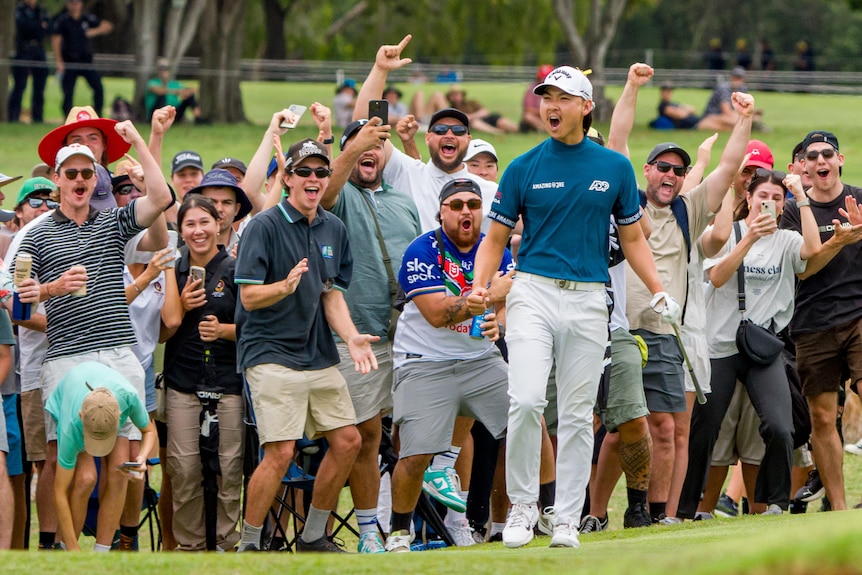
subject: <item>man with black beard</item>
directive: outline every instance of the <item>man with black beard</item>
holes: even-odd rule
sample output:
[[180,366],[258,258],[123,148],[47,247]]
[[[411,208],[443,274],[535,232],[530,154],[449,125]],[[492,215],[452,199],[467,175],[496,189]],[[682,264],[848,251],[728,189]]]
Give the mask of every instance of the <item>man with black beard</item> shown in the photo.
[[320,204],[344,222],[351,244],[363,247],[354,251],[353,276],[356,280],[344,294],[354,323],[365,333],[379,336],[381,340],[371,345],[378,362],[378,370],[363,374],[355,371],[354,363],[344,342],[336,340],[341,358],[339,370],[346,380],[356,414],[356,424],[362,439],[362,446],[354,464],[349,479],[360,531],[359,553],[379,553],[384,551],[379,535],[376,512],[380,478],[378,459],[382,416],[392,412],[392,369],[391,344],[388,335],[395,281],[403,254],[410,242],[420,234],[419,217],[412,198],[382,181],[386,161],[385,146],[388,142],[389,126],[381,126],[379,118],[355,120],[346,127],[340,142],[341,154],[333,163],[333,173]]
[[[391,186],[410,195],[418,208],[423,233],[438,228],[436,217],[439,210],[438,195],[444,184],[456,178],[468,178],[477,182],[482,192],[483,206],[482,230],[486,231],[491,222],[486,217],[497,190],[496,183],[486,181],[469,173],[463,161],[471,139],[468,118],[464,113],[453,108],[446,108],[433,113],[425,138],[430,158],[426,163],[408,156],[387,141],[384,145],[385,167],[382,175]],[[360,91],[354,110],[354,121],[366,115],[369,100],[381,97],[387,82],[388,73],[410,63],[410,59],[400,56],[412,36],[407,35],[398,45],[382,45],[377,53],[374,65]],[[412,116],[406,116],[410,142],[419,125]]]

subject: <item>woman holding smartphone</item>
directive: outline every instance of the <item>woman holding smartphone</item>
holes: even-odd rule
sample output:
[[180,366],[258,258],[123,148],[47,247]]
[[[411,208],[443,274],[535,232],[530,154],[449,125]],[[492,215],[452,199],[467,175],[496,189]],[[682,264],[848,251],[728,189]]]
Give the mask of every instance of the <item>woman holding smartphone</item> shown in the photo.
[[[761,421],[760,432],[766,447],[755,486],[754,502],[767,504],[765,514],[782,514],[789,506],[793,423],[791,411],[791,397],[781,354],[768,365],[755,363],[739,351],[736,344],[736,332],[743,316],[739,309],[737,271],[741,264],[744,270],[745,309],[744,316],[757,325],[777,333],[787,326],[793,314],[796,274],[805,272],[807,260],[821,250],[820,234],[799,177],[758,167],[746,193],[748,213],[745,219],[734,224],[739,227],[715,257],[704,262],[704,269],[710,274],[706,289],[707,317],[713,318],[706,326],[712,373],[712,391],[706,404],[696,404],[692,415],[689,445],[689,466],[681,498],[680,508],[696,508],[712,456],[714,446],[737,380],[742,382]],[[794,195],[801,212],[803,234],[778,228],[776,216],[780,217],[788,190]]]
[[[229,551],[240,540],[236,528],[240,515],[244,429],[243,417],[242,380],[236,369],[236,333],[234,321],[237,293],[233,279],[235,262],[216,242],[219,230],[219,215],[213,203],[201,194],[187,194],[178,212],[178,224],[185,243],[175,269],[184,319],[167,342],[165,353],[165,380],[167,387],[167,470],[173,487],[174,535],[180,550],[204,550],[208,548],[205,527],[205,500],[202,486],[203,470],[208,461],[202,461],[200,441],[202,417],[217,415],[218,443],[217,448],[220,471],[216,508],[217,520],[215,544],[219,550]],[[190,271],[203,269],[203,279],[190,278]]]

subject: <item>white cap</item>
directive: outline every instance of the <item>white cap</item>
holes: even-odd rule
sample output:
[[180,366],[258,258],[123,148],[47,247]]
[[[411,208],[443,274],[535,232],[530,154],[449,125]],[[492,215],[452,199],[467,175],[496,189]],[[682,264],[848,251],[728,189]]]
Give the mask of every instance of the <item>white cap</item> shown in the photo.
[[481,139],[472,139],[469,145],[465,156],[464,161],[469,161],[479,154],[484,153],[491,155],[496,163],[499,160],[495,149],[493,145],[486,141]]
[[84,156],[91,160],[95,165],[96,159],[92,151],[87,146],[80,144],[74,143],[60,149],[56,156],[55,167],[55,171],[59,171],[60,167],[71,157],[77,155]]
[[568,66],[561,66],[556,68],[547,75],[543,83],[536,86],[533,91],[537,95],[543,94],[548,87],[555,87],[571,95],[582,97],[583,99],[592,101],[592,85],[586,77],[584,73],[578,69]]

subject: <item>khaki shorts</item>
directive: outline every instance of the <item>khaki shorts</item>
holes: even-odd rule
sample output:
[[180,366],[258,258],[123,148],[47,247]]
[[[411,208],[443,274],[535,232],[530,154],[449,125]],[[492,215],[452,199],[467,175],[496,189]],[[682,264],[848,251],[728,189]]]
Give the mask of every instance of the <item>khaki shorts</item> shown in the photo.
[[276,364],[269,363],[254,366],[245,370],[245,376],[249,387],[260,444],[301,439],[304,433],[309,439],[315,439],[325,432],[354,424],[356,419],[355,413],[345,381],[335,366],[321,370],[298,371]]
[[761,421],[751,401],[745,388],[738,380],[735,385],[735,389],[720,429],[714,448],[711,462],[711,466],[732,466],[738,459],[747,464],[760,465],[765,453],[765,444],[760,434],[759,429]]
[[43,407],[41,389],[37,389],[21,393],[21,405],[26,454],[27,461],[35,462],[47,460],[47,443],[45,425],[45,413]]
[[392,412],[392,373],[393,367],[390,342],[379,342],[371,345],[378,363],[378,369],[365,374],[356,371],[354,362],[349,353],[347,343],[337,342],[337,346],[341,360],[338,369],[341,375],[345,378],[356,415],[356,424],[361,423],[380,415],[386,415]]
[[610,379],[607,404],[605,412],[599,413],[598,404],[595,411],[602,416],[602,420],[608,432],[616,432],[619,425],[649,415],[643,386],[640,350],[634,337],[624,329],[615,329],[611,334],[611,354]]

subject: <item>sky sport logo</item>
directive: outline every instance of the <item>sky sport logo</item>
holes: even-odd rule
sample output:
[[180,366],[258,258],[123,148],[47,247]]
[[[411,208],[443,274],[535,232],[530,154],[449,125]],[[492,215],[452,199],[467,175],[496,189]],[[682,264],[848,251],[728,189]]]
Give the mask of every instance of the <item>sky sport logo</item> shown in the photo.
[[605,192],[610,188],[609,182],[601,180],[594,180],[590,186],[588,190],[591,191]]

